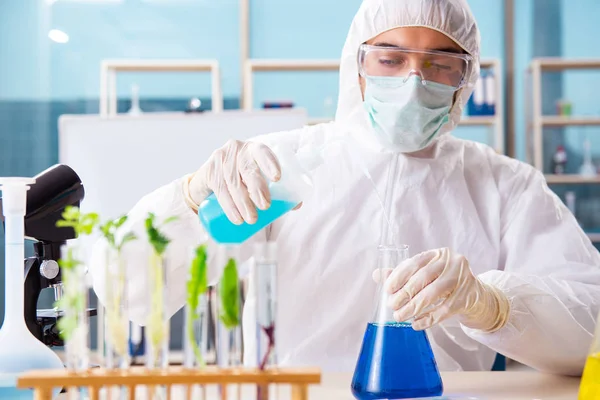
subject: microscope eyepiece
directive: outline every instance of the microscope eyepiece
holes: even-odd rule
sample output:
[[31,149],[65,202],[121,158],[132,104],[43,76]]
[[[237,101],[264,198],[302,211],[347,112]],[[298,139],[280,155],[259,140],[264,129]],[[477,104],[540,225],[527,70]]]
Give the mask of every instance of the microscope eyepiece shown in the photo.
[[[79,206],[81,201],[84,197],[84,188],[80,178],[68,165],[58,164],[35,176],[35,184],[31,185],[27,195],[27,204],[25,220],[25,236],[43,243],[63,243],[67,240],[75,238],[75,231],[71,228],[56,228],[56,222],[62,218],[62,213],[67,206]],[[2,207],[2,202],[0,198],[0,212]]]

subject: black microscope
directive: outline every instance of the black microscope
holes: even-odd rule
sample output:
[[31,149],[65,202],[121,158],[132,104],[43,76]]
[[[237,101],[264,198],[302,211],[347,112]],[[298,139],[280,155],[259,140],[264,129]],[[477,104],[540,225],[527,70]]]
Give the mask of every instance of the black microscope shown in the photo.
[[[67,206],[79,206],[84,196],[84,188],[80,178],[71,168],[66,165],[58,164],[35,176],[36,183],[30,186],[27,196],[27,205],[25,219],[25,238],[34,241],[34,256],[25,259],[24,302],[24,313],[25,321],[31,333],[48,346],[64,346],[56,326],[57,321],[62,315],[62,311],[54,309],[44,310],[37,310],[37,304],[41,291],[46,288],[54,288],[55,301],[61,298],[62,290],[61,273],[58,262],[60,258],[60,249],[67,241],[76,237],[74,230],[70,228],[56,228],[56,222],[62,218],[62,214]],[[97,310],[89,310],[90,315],[95,315]],[[0,212],[2,207],[2,202],[0,198]]]

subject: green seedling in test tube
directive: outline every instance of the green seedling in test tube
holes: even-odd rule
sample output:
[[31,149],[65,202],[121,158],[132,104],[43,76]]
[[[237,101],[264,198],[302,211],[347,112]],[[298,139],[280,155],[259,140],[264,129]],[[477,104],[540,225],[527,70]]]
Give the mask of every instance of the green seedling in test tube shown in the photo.
[[[126,243],[136,240],[137,236],[133,232],[129,232],[119,237],[117,232],[127,220],[128,216],[123,216],[117,219],[108,221],[100,226],[100,230],[108,245],[111,253],[115,254],[115,276],[111,276],[113,288],[109,290],[111,297],[107,302],[106,314],[107,318],[109,333],[112,339],[111,341],[117,354],[123,356],[127,354],[127,322],[121,310],[123,303],[124,290],[126,277],[124,264],[122,266],[121,251]],[[108,257],[106,268],[110,268],[109,266],[111,261]]]
[[149,213],[145,221],[145,226],[149,242],[152,248],[150,259],[150,274],[149,278],[152,285],[150,288],[151,294],[151,308],[150,319],[146,329],[149,329],[149,336],[154,349],[158,350],[161,343],[166,339],[167,331],[164,320],[164,315],[166,311],[164,305],[164,284],[163,257],[171,240],[160,231],[165,225],[176,220],[176,217],[167,218],[159,227],[156,222],[156,217],[153,213]]
[[229,258],[220,281],[219,294],[221,305],[221,310],[220,319],[221,321],[227,329],[232,329],[239,325],[239,306],[240,298],[238,273],[235,259]]
[[[80,310],[85,307],[85,293],[77,290],[69,290],[73,285],[77,285],[80,282],[71,282],[69,278],[73,276],[76,280],[75,270],[84,263],[78,257],[72,247],[67,247],[66,255],[65,253],[58,262],[63,272],[63,281],[65,288],[62,298],[55,303],[55,307],[65,310]],[[56,226],[72,228],[75,231],[76,237],[91,234],[99,221],[99,215],[95,213],[82,214],[79,208],[74,206],[67,206],[62,214],[62,219],[57,221]],[[66,341],[70,339],[80,322],[75,313],[66,313],[58,322],[58,326],[61,338]]]
[[203,358],[195,337],[194,324],[201,316],[198,309],[201,296],[206,293],[208,287],[207,268],[207,254],[206,245],[202,245],[195,249],[194,257],[190,266],[190,270],[189,279],[187,283],[187,295],[188,313],[189,322],[187,328],[188,339],[193,350],[196,358],[202,366],[204,363]]

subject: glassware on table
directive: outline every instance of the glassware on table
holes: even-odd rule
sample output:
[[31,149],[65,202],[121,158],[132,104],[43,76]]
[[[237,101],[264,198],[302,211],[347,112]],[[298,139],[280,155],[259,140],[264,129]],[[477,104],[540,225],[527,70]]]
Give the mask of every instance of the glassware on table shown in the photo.
[[[389,296],[384,288],[385,279],[380,279],[378,285],[375,314],[367,326],[351,385],[352,392],[355,398],[361,400],[388,399],[401,399],[438,396],[443,393],[443,385],[427,335],[425,331],[415,331],[409,322],[398,322],[394,320],[392,310],[387,304]],[[379,246],[378,251],[378,270],[381,278],[387,276],[385,271],[394,269],[403,260],[408,259],[408,246]]]
[[[255,261],[253,275],[254,297],[256,304],[256,363],[261,370],[277,365],[276,341],[277,295],[277,247],[275,242],[262,242],[254,245],[254,257]],[[258,385],[257,390],[257,400],[274,400],[277,395],[276,385]]]
[[[147,278],[147,290],[149,305],[149,310],[147,322],[144,330],[146,351],[145,354],[146,368],[151,369],[166,369],[169,365],[170,320],[167,308],[167,301],[168,297],[167,288],[166,262],[165,258],[152,249],[149,260]],[[167,387],[163,386],[155,386],[146,388],[149,392],[145,398],[150,400],[167,399]]]
[[121,256],[120,252],[107,246],[105,268],[106,276],[106,281],[111,283],[106,286],[105,315],[105,328],[106,354],[105,367],[111,369],[124,369],[130,367],[129,334],[129,319],[127,305],[127,277],[125,261]]
[[[218,307],[217,342],[217,365],[222,368],[241,367],[243,353],[241,323],[241,290],[238,269],[239,265],[238,246],[232,245],[219,245],[217,263],[224,266],[220,280],[217,286]],[[222,398],[227,398],[231,400],[241,399],[241,385],[224,385],[220,387]]]
[[[208,351],[209,316],[208,311],[207,270],[207,247],[204,245],[189,249],[189,267],[187,287],[187,299],[184,311],[183,347],[184,353],[184,367],[189,369],[204,368],[206,364],[206,358]],[[205,386],[193,385],[187,388],[189,395],[192,399],[205,399],[206,395]]]

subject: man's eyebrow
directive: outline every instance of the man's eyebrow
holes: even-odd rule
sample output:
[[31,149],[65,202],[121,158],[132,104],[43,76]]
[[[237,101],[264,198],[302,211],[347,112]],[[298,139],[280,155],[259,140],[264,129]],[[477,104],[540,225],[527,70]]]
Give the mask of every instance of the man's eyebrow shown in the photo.
[[391,47],[401,49],[403,48],[400,46],[385,42],[377,42],[373,44],[373,45],[377,47]]
[[[444,52],[458,54],[460,54],[465,53],[460,49],[458,49],[454,47],[440,47],[438,48],[427,49],[425,50],[430,50]],[[408,49],[408,48],[385,42],[377,42],[373,44],[373,45],[377,47],[387,47],[399,49]]]

